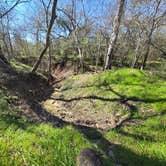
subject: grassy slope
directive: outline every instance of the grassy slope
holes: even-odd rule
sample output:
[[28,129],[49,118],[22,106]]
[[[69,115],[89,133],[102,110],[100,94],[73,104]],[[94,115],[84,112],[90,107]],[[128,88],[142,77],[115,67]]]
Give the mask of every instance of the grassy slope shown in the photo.
[[[148,73],[135,70],[135,71],[129,70],[125,70],[119,71],[115,74],[117,78],[109,80],[117,80],[115,81],[119,86],[119,91],[129,97],[133,96],[138,98],[147,100],[147,102],[139,102],[135,104],[137,106],[138,112],[134,117],[143,120],[142,123],[135,126],[125,127],[120,128],[119,130],[111,131],[107,134],[108,139],[120,143],[124,150],[121,150],[121,148],[115,150],[118,158],[124,160],[120,162],[126,164],[131,165],[155,165],[153,166],[161,165],[165,166],[166,162],[166,143],[165,145],[166,137],[166,114],[165,116],[166,110],[166,82],[165,82],[157,77],[154,77]],[[146,115],[150,116],[152,112],[163,112],[163,115],[149,118],[145,119]],[[165,99],[162,101],[159,99]],[[150,109],[150,113],[147,113]]]
[[[67,126],[63,128],[53,128],[52,126],[45,124],[37,124],[31,123],[25,118],[18,117],[18,109],[10,108],[7,101],[9,100],[7,93],[7,90],[0,89],[0,165],[6,166],[11,165],[66,165],[66,166],[75,165],[76,155],[81,148],[86,147],[94,147],[94,144],[88,140],[86,137],[71,126]],[[135,118],[144,118],[146,111],[164,112],[166,107],[164,101],[157,101],[156,99],[166,98],[166,89],[165,87],[166,83],[158,78],[150,76],[149,73],[144,73],[138,70],[122,69],[123,70],[113,71],[101,74],[100,76],[89,74],[74,76],[66,80],[62,89],[62,96],[65,98],[70,98],[82,96],[94,95],[106,98],[121,98],[118,94],[129,97],[136,97],[140,99],[147,99],[148,102],[144,102],[140,101],[136,102],[130,101],[135,104],[138,111],[135,115]],[[165,165],[166,161],[166,147],[164,143],[166,139],[165,136],[166,118],[164,114],[163,116],[153,117],[143,121],[142,125],[131,126],[125,127],[105,133],[106,138],[112,142],[115,142],[119,144],[114,150],[116,155],[116,162],[125,165],[146,165]],[[100,111],[106,109],[110,112],[115,109],[121,112],[125,111],[127,112],[130,110],[124,110],[123,106],[119,105],[115,102],[96,101],[96,109]],[[79,104],[79,108],[84,108],[88,101],[83,101],[85,104]],[[103,142],[98,148],[99,151],[101,146],[105,146]],[[109,87],[115,91],[107,91]]]

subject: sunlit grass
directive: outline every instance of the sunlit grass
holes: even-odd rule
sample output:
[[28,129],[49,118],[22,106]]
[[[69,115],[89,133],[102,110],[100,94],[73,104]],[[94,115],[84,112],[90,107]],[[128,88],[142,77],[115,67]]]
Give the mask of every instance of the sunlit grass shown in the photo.
[[160,116],[148,119],[142,122],[142,124],[139,124],[135,126],[123,127],[121,128],[107,133],[107,137],[110,141],[115,142],[117,142],[119,145],[114,151],[120,163],[126,164],[132,166],[141,166],[139,165],[145,166],[149,165],[154,166],[164,166],[166,163],[166,143],[165,145],[166,137],[166,116],[164,115],[165,116]]
[[[115,98],[120,99],[122,96],[130,99],[128,100],[135,103],[137,107],[139,111],[143,111],[147,110],[147,108],[155,112],[161,112],[166,110],[166,101],[165,103],[166,95],[166,82],[158,77],[152,75],[148,72],[138,70],[134,69],[124,69],[126,68],[118,70],[114,70],[102,73],[98,75],[96,74],[84,74],[71,77],[65,80],[64,84],[62,88],[62,93],[63,97],[68,99],[77,97],[92,96],[96,96],[104,98],[114,99]],[[112,107],[116,107],[117,103],[112,103]],[[133,101],[132,98],[136,99]],[[107,109],[106,107],[102,109]]]

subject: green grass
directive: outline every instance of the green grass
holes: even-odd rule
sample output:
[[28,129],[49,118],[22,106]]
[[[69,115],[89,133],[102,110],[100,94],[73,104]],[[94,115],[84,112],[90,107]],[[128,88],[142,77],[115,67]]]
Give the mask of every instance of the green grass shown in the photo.
[[[79,75],[71,77],[64,82],[64,86],[62,88],[62,93],[61,97],[66,99],[70,99],[79,97],[96,96],[104,99],[102,100],[94,100],[95,107],[91,107],[90,101],[86,100],[87,101],[79,101],[85,103],[82,106],[82,110],[85,106],[89,106],[89,109],[96,109],[96,111],[101,111],[101,104],[103,109],[109,112],[115,109],[119,111],[124,110],[123,105],[118,105],[117,102],[111,102],[111,98],[112,99],[121,99],[121,97],[125,97],[125,98],[129,99],[128,102],[133,103],[138,111],[139,114],[141,115],[145,114],[149,112],[162,112],[166,110],[166,81],[156,76],[154,76],[149,72],[142,71],[134,69],[122,69],[118,70],[114,70],[107,72],[99,74],[101,75],[93,74],[87,74]],[[106,98],[110,100],[110,101],[103,100]]]
[[[21,118],[19,115],[20,110],[16,108],[10,108],[10,105],[8,104],[8,100],[11,96],[9,97],[6,90],[1,89],[0,92],[0,153],[0,166],[19,166],[26,165],[30,166],[34,165],[35,166],[54,166],[52,165],[59,166],[76,166],[76,157],[79,151],[83,148],[90,147],[95,149],[97,148],[94,143],[90,142],[85,136],[85,135],[81,133],[76,129],[70,125],[62,128],[55,128],[50,125],[42,123],[38,124],[37,123],[33,123],[26,118]],[[92,136],[97,133],[91,133]],[[100,148],[97,150],[101,151]],[[109,162],[108,160],[105,162]]]
[[124,127],[121,128],[107,133],[107,139],[111,140],[112,142],[116,142],[119,144],[114,151],[119,161],[122,165],[135,166],[165,166],[166,162],[166,143],[165,145],[166,139],[166,115],[162,116],[160,116],[152,118],[146,120],[140,125]]
[[91,147],[90,143],[77,131],[70,127],[66,127],[62,129],[55,129],[48,125],[43,124],[37,125],[31,125],[25,129],[20,128],[11,123],[0,138],[1,139],[0,148],[0,157],[1,155],[0,165],[7,166],[12,165],[10,166],[17,165],[15,166],[22,165],[51,165],[49,166],[55,165],[59,165],[70,166],[75,165],[76,159],[76,155],[81,148],[87,147]]
[[[32,69],[32,67],[28,65],[24,64],[13,59],[10,61],[10,63],[11,65],[13,69],[14,69],[19,73],[26,73],[24,74],[28,73],[31,73]],[[33,74],[40,77],[46,80],[47,80],[47,77],[43,74],[44,72],[44,70],[38,69],[39,70],[35,73]]]
[[[77,107],[75,103],[76,110],[81,109],[89,109],[89,111],[96,110],[94,111],[102,112],[102,117],[106,111],[111,113],[112,110],[115,110],[117,114],[124,114],[127,112],[134,111],[127,108],[123,108],[123,104],[119,104],[116,102],[111,101],[112,98],[119,99],[123,97],[130,100],[127,102],[134,105],[136,110],[133,117],[138,124],[124,127],[114,130],[112,130],[106,133],[106,138],[113,143],[118,144],[115,148],[114,151],[116,158],[116,162],[122,165],[135,166],[166,166],[166,114],[166,81],[159,77],[155,76],[150,72],[146,71],[142,71],[134,69],[121,69],[119,70],[114,70],[102,73],[100,75],[94,74],[86,74],[74,76],[70,78],[65,81],[62,90],[61,98],[69,99],[81,97],[86,96],[96,96],[101,98],[101,99],[93,101],[93,107],[91,103],[93,99],[89,100],[84,100],[78,101]],[[162,115],[147,117],[158,113],[162,113]],[[105,98],[110,100],[110,101],[104,101]]]

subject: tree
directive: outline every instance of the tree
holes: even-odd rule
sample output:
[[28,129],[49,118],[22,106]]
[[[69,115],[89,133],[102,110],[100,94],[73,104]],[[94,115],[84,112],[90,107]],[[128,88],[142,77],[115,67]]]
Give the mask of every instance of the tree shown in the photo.
[[[9,13],[18,5],[22,3],[29,2],[28,0],[18,0],[8,9],[7,9],[2,13],[0,13],[0,20],[2,18]],[[7,3],[7,2],[8,1],[4,2]]]
[[37,61],[34,66],[32,70],[32,72],[36,72],[36,71],[38,68],[44,55],[46,52],[50,44],[50,36],[51,30],[53,26],[54,22],[56,18],[56,12],[57,0],[53,0],[52,10],[51,14],[51,18],[49,24],[46,35],[45,47],[41,53],[38,60]]
[[114,57],[114,53],[115,49],[118,36],[119,30],[121,19],[123,12],[125,1],[126,0],[119,0],[119,4],[118,9],[116,15],[114,19],[112,34],[111,33],[109,44],[108,51],[106,57],[105,65],[105,69],[111,69],[112,67],[112,61]]
[[10,23],[10,19],[8,14],[7,13],[5,17],[2,17],[4,18],[0,20],[0,40],[2,37],[2,42],[5,48],[5,52],[7,52],[8,56],[8,60],[10,60],[14,54],[13,51],[13,47],[12,42],[10,28],[11,30]]
[[149,24],[147,25],[151,28],[148,30],[147,37],[145,45],[146,43],[146,50],[144,55],[142,61],[141,69],[144,69],[146,65],[146,64],[149,54],[152,41],[152,37],[153,33],[158,26],[162,18],[166,15],[166,11],[164,9],[164,12],[160,15],[158,17],[159,8],[160,10],[160,5],[162,1],[163,0],[157,0],[155,1],[156,3],[154,10],[154,11],[150,20],[150,24],[151,22],[150,26]]
[[[47,5],[44,1],[45,0],[41,0],[42,4],[44,9],[45,15],[46,28],[48,29],[49,25],[49,10],[51,3],[52,0],[49,0]],[[52,60],[51,55],[51,45],[50,34],[48,39],[49,41],[48,51],[49,61],[48,70],[50,76],[51,74],[51,65],[52,61],[51,58]]]
[[76,15],[76,1],[74,0],[72,0],[72,2],[71,15],[69,12],[68,18],[70,19],[72,30],[71,32],[74,38],[74,42],[77,49],[77,52],[79,56],[80,61],[80,65],[83,70],[83,58],[82,51],[80,47],[78,33],[78,25]]

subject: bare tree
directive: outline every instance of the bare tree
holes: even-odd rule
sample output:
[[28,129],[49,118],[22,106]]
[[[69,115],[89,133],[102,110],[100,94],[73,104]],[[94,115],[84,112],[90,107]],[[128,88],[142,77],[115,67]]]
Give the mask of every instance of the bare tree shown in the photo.
[[[48,30],[49,24],[49,10],[51,3],[52,0],[49,0],[47,5],[44,1],[45,0],[41,0],[44,10],[45,14],[46,27]],[[50,76],[51,74],[51,65],[52,61],[51,54],[51,45],[50,34],[48,39],[49,41],[48,53],[49,59],[48,70]]]
[[2,18],[10,12],[18,5],[22,3],[29,2],[29,0],[17,0],[11,7],[4,12],[5,13],[0,14],[0,20]]
[[0,38],[2,38],[2,43],[4,44],[6,52],[7,52],[8,56],[8,60],[10,60],[13,54],[13,48],[11,38],[10,29],[9,18],[8,13],[6,16],[8,17],[4,17],[4,18],[0,20],[0,27],[1,25],[0,29],[0,33],[1,37]]
[[114,56],[115,46],[117,41],[119,30],[121,19],[123,12],[125,1],[126,0],[119,0],[119,4],[116,16],[115,15],[113,26],[113,31],[110,37],[108,52],[107,52],[105,64],[105,69],[111,69],[112,65],[112,61]]
[[38,60],[35,64],[32,70],[32,72],[36,72],[36,71],[38,68],[44,55],[46,52],[50,44],[50,36],[51,30],[53,26],[54,22],[56,18],[56,12],[57,0],[54,0],[53,3],[52,8],[51,17],[47,31],[46,36],[45,48],[43,50],[40,55]]
[[134,55],[131,66],[133,68],[135,68],[136,64],[137,64],[138,60],[141,56],[141,46],[144,39],[143,34],[144,34],[143,31],[144,27],[141,26],[141,23],[136,21],[136,25],[138,26],[138,34],[137,32],[135,39],[136,37],[136,46]]
[[146,49],[145,53],[143,57],[141,69],[144,69],[146,65],[146,62],[148,58],[150,50],[152,39],[152,37],[153,33],[158,26],[158,24],[160,21],[162,17],[166,15],[166,10],[159,16],[156,15],[158,14],[160,7],[160,3],[161,5],[162,0],[157,0],[155,1],[156,3],[156,7],[155,5],[154,13],[152,15],[152,19],[150,20],[151,22],[150,28],[148,32],[147,39],[145,45],[146,43]]
[[65,17],[61,16],[63,17],[59,18],[58,23],[59,25],[63,30],[68,32],[68,34],[66,38],[70,38],[73,44],[73,53],[74,51],[77,55],[79,57],[74,59],[77,59],[77,71],[78,73],[79,68],[82,73],[84,70],[84,48],[86,44],[83,44],[89,31],[91,25],[90,20],[91,19],[87,17],[86,12],[84,5],[83,0],[81,0],[81,9],[79,8],[78,10],[76,2],[76,0],[72,0],[70,8],[67,7],[65,8],[58,9],[58,11],[62,13]]

